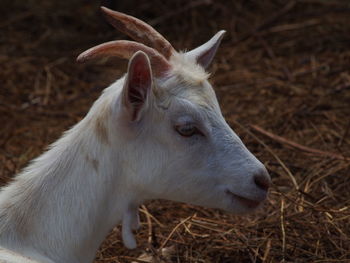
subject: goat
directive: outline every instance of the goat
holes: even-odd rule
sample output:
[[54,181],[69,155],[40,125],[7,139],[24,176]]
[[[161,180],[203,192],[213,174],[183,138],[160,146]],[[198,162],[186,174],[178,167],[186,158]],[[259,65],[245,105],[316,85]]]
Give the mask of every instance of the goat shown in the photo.
[[93,58],[115,56],[129,59],[127,74],[105,89],[84,118],[50,146],[48,150],[29,164],[9,185],[2,188],[0,195],[0,262],[63,262],[67,263],[92,262],[100,245],[110,230],[117,224],[122,223],[122,238],[125,246],[131,249],[137,246],[132,231],[139,227],[138,206],[146,200],[164,199],[221,209],[238,214],[253,211],[266,199],[270,182],[270,177],[264,165],[253,156],[225,121],[220,109],[213,89],[208,80],[209,74],[205,71],[214,57],[225,31],[219,31],[206,43],[188,52],[177,52],[168,41],[149,25],[133,17],[102,7],[103,12],[111,24],[138,42],[120,40],[105,43],[85,51],[78,57],[78,61],[86,61]]

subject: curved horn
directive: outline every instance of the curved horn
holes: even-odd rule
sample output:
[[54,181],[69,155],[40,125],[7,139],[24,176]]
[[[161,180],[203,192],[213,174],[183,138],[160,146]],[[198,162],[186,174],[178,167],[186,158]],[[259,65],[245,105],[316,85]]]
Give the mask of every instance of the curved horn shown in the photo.
[[101,9],[105,15],[109,23],[122,32],[126,34],[135,40],[143,43],[147,46],[153,47],[155,49],[165,56],[168,60],[172,54],[176,51],[168,41],[158,32],[152,27],[146,23],[134,17],[115,11],[109,9],[105,7],[101,7]]
[[91,48],[80,54],[77,58],[77,62],[84,62],[91,59],[95,58],[104,57],[109,57],[114,56],[126,59],[132,58],[133,54],[140,50],[144,52],[148,55],[151,62],[152,68],[156,75],[159,76],[163,74],[169,70],[171,66],[168,62],[159,52],[154,49],[139,43],[131,41],[123,40],[116,41],[112,41],[101,44]]

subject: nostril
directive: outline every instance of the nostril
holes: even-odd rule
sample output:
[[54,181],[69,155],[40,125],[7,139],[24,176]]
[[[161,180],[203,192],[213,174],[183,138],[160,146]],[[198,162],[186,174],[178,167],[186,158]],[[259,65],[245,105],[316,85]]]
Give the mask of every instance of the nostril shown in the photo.
[[262,189],[266,191],[269,189],[271,182],[269,178],[267,176],[263,175],[255,175],[254,177],[254,181],[257,186]]

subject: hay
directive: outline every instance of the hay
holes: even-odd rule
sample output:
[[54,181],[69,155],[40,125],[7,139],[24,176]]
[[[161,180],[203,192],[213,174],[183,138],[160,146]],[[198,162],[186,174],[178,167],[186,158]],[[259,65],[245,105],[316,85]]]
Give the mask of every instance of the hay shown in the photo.
[[[225,212],[166,201],[153,201],[140,209],[142,226],[137,233],[138,249],[130,251],[123,247],[118,226],[113,230],[98,252],[96,262],[149,262],[150,256],[157,262],[350,262],[350,183],[349,179],[350,135],[350,7],[347,1],[330,1],[314,0],[292,1],[193,1],[166,2],[158,0],[145,2],[134,9],[133,3],[113,7],[149,21],[178,48],[194,47],[205,41],[221,28],[229,32],[224,40],[212,69],[214,73],[212,77],[225,117],[247,145],[267,166],[272,176],[274,185],[264,209],[246,217],[233,216]],[[0,119],[2,123],[0,141],[0,183],[4,184],[66,129],[82,118],[103,88],[125,71],[125,62],[114,61],[99,65],[77,65],[74,60],[78,53],[96,44],[121,36],[104,23],[98,12],[98,4],[86,1],[13,1],[3,0],[0,5],[2,15],[0,42]]]

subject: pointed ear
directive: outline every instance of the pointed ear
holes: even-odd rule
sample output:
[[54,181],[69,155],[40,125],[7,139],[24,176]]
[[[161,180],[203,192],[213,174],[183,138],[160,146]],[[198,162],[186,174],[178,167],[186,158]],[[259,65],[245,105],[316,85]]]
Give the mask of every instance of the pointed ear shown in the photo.
[[142,118],[142,113],[147,106],[152,86],[152,73],[149,59],[147,55],[141,51],[137,51],[132,57],[129,62],[128,71],[123,89],[123,103],[127,110],[129,114],[131,121],[138,121]]
[[186,55],[195,59],[199,65],[200,65],[205,68],[209,66],[212,61],[221,42],[222,38],[226,31],[225,30],[221,30],[212,37],[209,41],[198,47],[186,53]]

